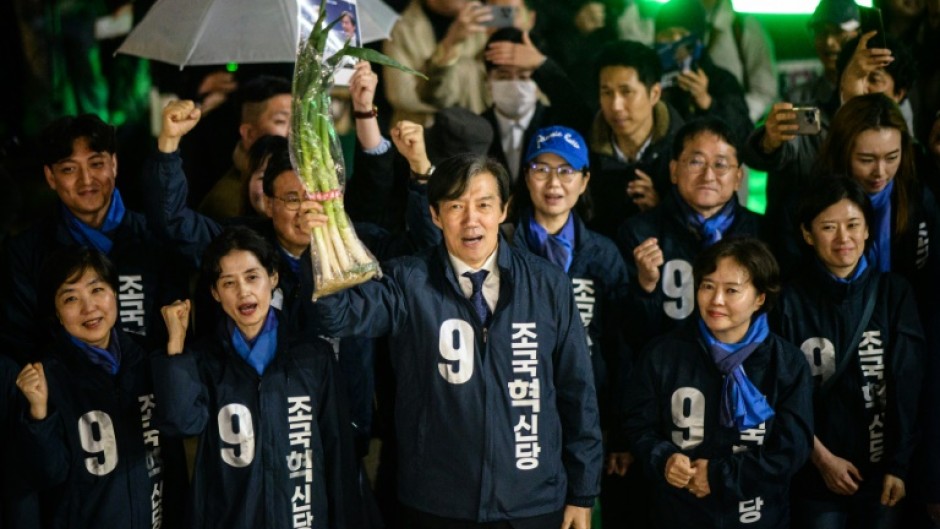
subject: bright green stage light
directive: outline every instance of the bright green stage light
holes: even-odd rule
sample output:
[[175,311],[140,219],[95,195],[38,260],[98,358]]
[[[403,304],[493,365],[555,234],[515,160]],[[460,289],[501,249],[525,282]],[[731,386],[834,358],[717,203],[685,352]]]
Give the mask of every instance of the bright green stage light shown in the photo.
[[[778,14],[811,14],[815,9],[820,0],[732,0],[735,11],[749,13]],[[871,7],[873,0],[856,0],[856,3],[861,6]],[[660,3],[664,3],[669,0],[654,0]]]

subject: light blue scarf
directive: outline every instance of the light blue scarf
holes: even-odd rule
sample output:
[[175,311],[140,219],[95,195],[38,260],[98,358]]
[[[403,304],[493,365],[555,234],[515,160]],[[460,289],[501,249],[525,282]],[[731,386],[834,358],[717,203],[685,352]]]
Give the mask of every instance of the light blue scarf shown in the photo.
[[275,357],[277,346],[277,334],[278,322],[274,307],[269,309],[264,325],[260,333],[252,341],[248,341],[231,318],[227,321],[233,347],[239,356],[255,369],[259,375],[263,375],[266,368]]
[[725,375],[720,405],[720,425],[742,431],[756,427],[774,416],[774,412],[765,397],[749,379],[743,369],[743,363],[767,338],[769,334],[766,314],[761,314],[753,320],[744,338],[739,343],[729,344],[718,341],[713,335],[700,317],[698,321],[700,331],[707,344],[713,360],[721,373]]
[[111,201],[107,214],[100,229],[92,228],[77,218],[65,205],[61,204],[63,218],[65,219],[68,230],[73,239],[82,246],[91,246],[107,256],[113,247],[111,236],[121,223],[126,213],[125,207],[119,190],[114,189],[112,194]]

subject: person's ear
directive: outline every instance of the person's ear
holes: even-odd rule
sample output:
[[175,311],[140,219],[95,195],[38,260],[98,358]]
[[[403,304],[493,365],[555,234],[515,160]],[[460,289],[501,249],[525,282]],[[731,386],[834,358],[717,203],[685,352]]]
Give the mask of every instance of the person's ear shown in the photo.
[[654,106],[660,101],[662,93],[662,88],[660,83],[656,82],[650,87],[649,92],[649,97],[651,106]]
[[277,288],[277,287],[279,280],[279,275],[277,271],[275,271],[270,277],[272,291]]
[[678,164],[676,160],[672,160],[669,162],[670,180],[672,184],[677,184],[677,172]]
[[[801,225],[800,228],[803,238],[803,239],[809,246],[814,247],[815,243],[814,238],[811,232]],[[867,233],[866,234],[866,240],[867,238]],[[865,231],[867,232],[867,227]]]
[[429,209],[431,214],[432,221],[439,229],[443,229],[442,222],[435,207],[429,205]]
[[220,296],[215,286],[213,285],[210,289],[211,294],[213,298],[216,302],[221,302]]
[[43,166],[44,173],[46,181],[49,187],[54,191],[56,190],[56,183],[55,179],[54,174],[50,166],[46,165],[47,166]]

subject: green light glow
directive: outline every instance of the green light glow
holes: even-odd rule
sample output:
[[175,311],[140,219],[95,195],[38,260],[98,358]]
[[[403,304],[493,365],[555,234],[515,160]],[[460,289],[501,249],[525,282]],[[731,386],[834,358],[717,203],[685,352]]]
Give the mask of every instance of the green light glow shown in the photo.
[[[777,14],[811,14],[820,1],[818,0],[731,0],[736,11],[750,13]],[[861,6],[871,7],[873,0],[856,0],[856,3]],[[665,3],[669,0],[652,0],[661,3]]]
[[238,69],[238,64],[236,63],[228,63],[226,66],[226,70],[233,73],[237,71]]

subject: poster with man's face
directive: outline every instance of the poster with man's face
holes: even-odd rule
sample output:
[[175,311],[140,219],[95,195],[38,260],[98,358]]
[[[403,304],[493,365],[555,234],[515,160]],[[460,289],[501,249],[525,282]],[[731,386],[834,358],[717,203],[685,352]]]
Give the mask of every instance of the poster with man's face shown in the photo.
[[[324,51],[325,59],[331,56],[341,49],[348,41],[350,46],[357,47],[361,45],[361,37],[357,4],[357,0],[325,0],[326,4],[326,16],[324,25],[328,25],[338,20],[329,33]],[[320,7],[320,0],[298,0],[299,24],[300,35],[303,40],[310,32],[318,16]],[[336,85],[348,85],[353,71],[354,59],[347,57],[338,65],[334,79]]]

